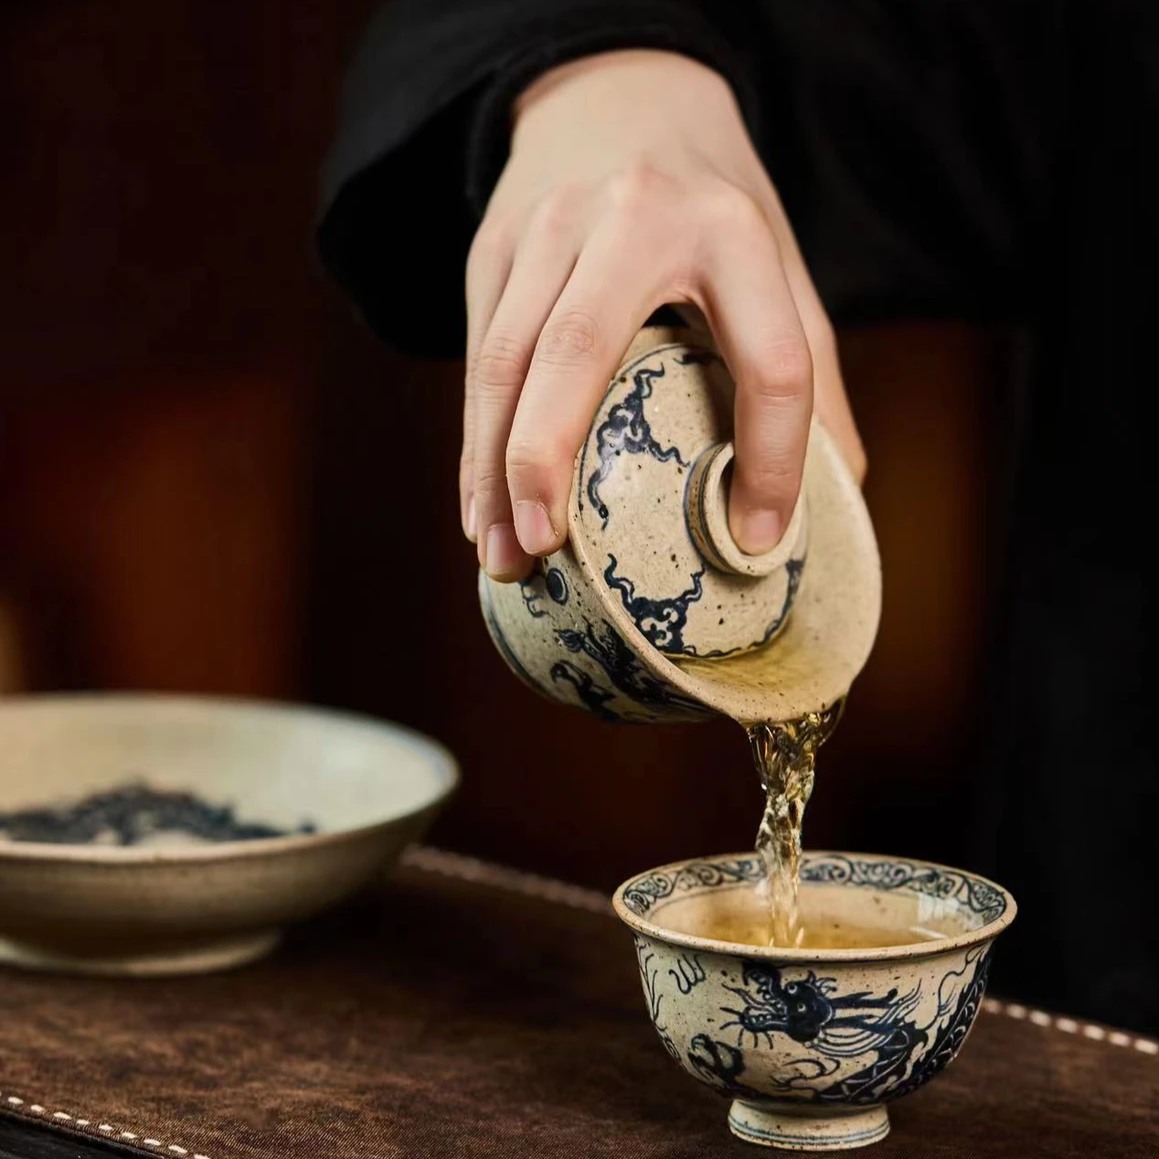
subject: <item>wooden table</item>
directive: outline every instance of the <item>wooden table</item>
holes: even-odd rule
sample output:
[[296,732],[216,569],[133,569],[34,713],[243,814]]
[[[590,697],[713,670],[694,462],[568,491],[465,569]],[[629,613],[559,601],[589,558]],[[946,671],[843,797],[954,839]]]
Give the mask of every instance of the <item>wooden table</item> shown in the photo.
[[[296,932],[277,955],[237,972],[167,980],[101,980],[0,972],[0,1159],[162,1154],[172,1159],[373,1159],[400,1156],[716,1159],[757,1154],[727,1133],[723,1100],[678,1073],[648,1024],[628,935],[597,893],[418,848],[391,882]],[[1159,1045],[1144,1038],[989,1000],[960,1059],[942,1077],[893,1108],[893,1133],[869,1153],[876,1159],[1034,1159],[1045,1156],[1152,1159],[1159,1154]]]

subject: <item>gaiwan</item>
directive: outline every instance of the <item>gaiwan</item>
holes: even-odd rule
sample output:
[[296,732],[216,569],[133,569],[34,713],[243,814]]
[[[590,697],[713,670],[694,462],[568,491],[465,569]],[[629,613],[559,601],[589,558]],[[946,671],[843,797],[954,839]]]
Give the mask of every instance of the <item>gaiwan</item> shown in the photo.
[[480,572],[480,599],[491,637],[511,668],[536,691],[609,721],[648,722],[697,719],[717,711],[744,722],[793,719],[825,709],[844,696],[869,655],[879,621],[881,594],[880,566],[872,526],[858,486],[823,427],[813,423],[801,497],[780,544],[763,556],[746,556],[728,532],[727,502],[732,460],[733,381],[707,335],[699,331],[651,328],[641,331],[607,390],[576,461],[569,505],[569,540],[520,584],[499,584]]

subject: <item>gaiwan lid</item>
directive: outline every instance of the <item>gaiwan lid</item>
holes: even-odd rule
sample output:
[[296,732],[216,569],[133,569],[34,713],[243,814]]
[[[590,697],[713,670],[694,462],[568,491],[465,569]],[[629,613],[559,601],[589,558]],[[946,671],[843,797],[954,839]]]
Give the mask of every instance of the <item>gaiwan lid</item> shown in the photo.
[[872,527],[858,486],[823,427],[813,422],[801,495],[782,541],[763,556],[747,556],[727,529],[727,496],[731,472],[734,383],[707,332],[647,328],[639,333],[601,403],[576,461],[569,515],[571,544],[612,620],[632,628],[669,662],[665,678],[701,702],[741,718],[761,719],[770,711],[785,719],[798,710],[814,711],[844,693],[870,653],[880,613],[880,566]]
[[748,557],[732,539],[727,520],[727,491],[733,456],[731,440],[734,384],[721,358],[709,348],[654,329],[641,334],[648,348],[641,353],[638,342],[611,383],[580,452],[573,498],[572,533],[586,544],[589,563],[649,643],[670,657],[724,658],[770,642],[788,621],[808,557],[808,501],[804,489],[785,534],[768,554]]

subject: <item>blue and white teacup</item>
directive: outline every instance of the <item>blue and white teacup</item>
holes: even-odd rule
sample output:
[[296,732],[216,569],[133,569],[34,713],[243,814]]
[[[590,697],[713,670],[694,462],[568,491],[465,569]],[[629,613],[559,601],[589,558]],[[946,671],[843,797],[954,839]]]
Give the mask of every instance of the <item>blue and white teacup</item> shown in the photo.
[[1015,902],[1008,892],[982,877],[932,863],[861,854],[811,852],[804,855],[801,873],[802,910],[837,923],[876,927],[888,934],[880,948],[783,949],[714,939],[703,935],[752,918],[764,867],[754,853],[674,863],[633,878],[619,887],[613,900],[617,914],[632,930],[648,1010],[666,1050],[687,1073],[732,1100],[728,1126],[742,1139],[767,1146],[799,1150],[839,1150],[862,1146],[884,1138],[890,1128],[886,1105],[925,1084],[949,1064],[963,1045],[980,1007],[990,969],[993,941],[1015,918]]

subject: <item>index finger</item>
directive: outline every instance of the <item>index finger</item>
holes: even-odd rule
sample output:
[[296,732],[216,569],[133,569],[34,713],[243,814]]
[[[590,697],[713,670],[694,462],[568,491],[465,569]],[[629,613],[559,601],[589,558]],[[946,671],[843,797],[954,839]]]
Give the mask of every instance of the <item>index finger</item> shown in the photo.
[[460,462],[460,513],[463,530],[467,539],[474,542],[477,535],[475,492],[475,464],[474,460],[477,374],[478,355],[485,335],[489,328],[509,277],[513,261],[512,248],[494,231],[482,226],[477,234],[471,248],[465,272],[465,296],[467,315],[467,333],[464,383],[463,438]]

